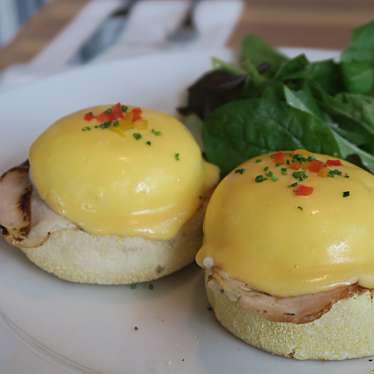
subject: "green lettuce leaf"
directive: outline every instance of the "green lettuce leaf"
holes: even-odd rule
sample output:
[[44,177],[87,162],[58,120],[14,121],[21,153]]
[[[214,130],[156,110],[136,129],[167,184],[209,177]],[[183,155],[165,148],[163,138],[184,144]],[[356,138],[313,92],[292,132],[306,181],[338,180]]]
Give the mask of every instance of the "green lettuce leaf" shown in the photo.
[[254,35],[247,35],[243,40],[241,46],[240,62],[242,66],[248,67],[250,63],[254,68],[259,70],[264,69],[263,75],[269,77],[273,76],[282,64],[289,59],[277,50],[272,47],[260,38]]
[[314,152],[330,154],[336,156],[340,154],[338,144],[329,127],[325,126],[321,120],[310,114],[291,107],[287,103],[269,98],[251,99],[231,102],[222,106],[210,114],[204,124],[202,133],[206,156],[209,161],[219,166],[223,174],[227,173],[243,161],[258,155],[279,150],[291,150],[304,148]]
[[372,95],[374,95],[374,21],[358,28],[353,31],[351,44],[344,52],[341,57],[343,78],[346,90],[353,93]]

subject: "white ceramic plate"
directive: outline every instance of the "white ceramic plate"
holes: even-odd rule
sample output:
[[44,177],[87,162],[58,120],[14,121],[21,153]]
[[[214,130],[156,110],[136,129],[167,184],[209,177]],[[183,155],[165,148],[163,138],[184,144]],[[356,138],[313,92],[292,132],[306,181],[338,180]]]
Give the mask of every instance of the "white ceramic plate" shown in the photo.
[[[150,290],[146,284],[133,289],[126,286],[106,287],[71,284],[58,280],[34,267],[16,250],[0,242],[0,309],[3,320],[25,344],[44,357],[73,372],[100,373],[162,374],[175,373],[183,374],[222,373],[337,373],[370,372],[373,364],[366,359],[343,362],[300,362],[273,356],[250,347],[233,337],[217,324],[207,306],[201,272],[194,266],[154,283],[154,289]],[[231,54],[226,50],[165,54],[94,66],[73,71],[0,96],[1,119],[0,124],[0,171],[25,159],[32,140],[53,121],[62,115],[86,106],[120,101],[174,113],[186,89],[198,76],[209,68],[211,55],[229,59]],[[307,54],[313,60],[337,55],[327,52],[308,50]],[[299,51],[287,50],[292,56]],[[0,346],[7,343],[0,339]]]

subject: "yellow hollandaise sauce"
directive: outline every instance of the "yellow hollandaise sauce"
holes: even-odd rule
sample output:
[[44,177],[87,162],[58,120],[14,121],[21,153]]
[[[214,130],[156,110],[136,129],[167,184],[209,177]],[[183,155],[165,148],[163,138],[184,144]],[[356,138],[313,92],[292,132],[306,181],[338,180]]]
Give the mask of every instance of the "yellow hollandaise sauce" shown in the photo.
[[197,210],[205,193],[218,182],[218,169],[202,159],[201,150],[187,129],[173,117],[159,112],[116,104],[89,108],[64,117],[52,125],[32,144],[29,157],[33,184],[41,197],[51,209],[75,223],[89,233],[100,235],[139,236],[153,239],[166,240],[173,238],[181,227]]
[[197,255],[197,261],[200,266],[207,268],[214,266],[224,271],[231,277],[245,282],[249,287],[272,295],[284,297],[315,293],[331,289],[339,285],[349,285],[357,282],[363,287],[374,288],[374,176],[353,164],[324,155],[314,154],[302,150],[293,152],[279,152],[254,158],[242,164],[223,179],[216,189],[209,203],[204,224],[204,243]]

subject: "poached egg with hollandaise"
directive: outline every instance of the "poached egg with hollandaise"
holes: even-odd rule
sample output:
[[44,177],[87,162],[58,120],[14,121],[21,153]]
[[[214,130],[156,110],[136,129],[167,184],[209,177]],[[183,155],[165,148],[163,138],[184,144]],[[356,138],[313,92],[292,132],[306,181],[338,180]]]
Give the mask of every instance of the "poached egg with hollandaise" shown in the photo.
[[210,201],[206,215],[204,244],[197,256],[198,263],[204,266],[204,258],[208,257],[217,266],[234,278],[241,280],[254,289],[281,297],[302,295],[324,291],[339,286],[358,282],[362,287],[374,288],[374,210],[369,207],[374,207],[374,177],[364,170],[345,161],[306,152],[284,152],[271,155],[266,155],[247,161],[232,172],[219,184]]
[[105,105],[84,109],[59,119],[35,140],[30,149],[28,162],[5,173],[0,181],[0,221],[5,239],[22,249],[31,260],[41,267],[64,279],[81,282],[113,284],[136,282],[158,278],[178,269],[192,261],[201,241],[201,222],[207,199],[218,180],[219,173],[217,168],[203,160],[200,148],[188,130],[174,117],[152,110],[119,104]]
[[193,214],[201,203],[202,196],[217,183],[218,175],[217,168],[203,160],[199,146],[186,128],[172,116],[150,110],[120,106],[115,107],[101,106],[80,111],[59,120],[36,140],[31,147],[29,160],[33,183],[42,199],[57,213],[66,217],[89,233],[103,235],[135,236],[140,235],[147,238],[165,240],[173,238],[181,227]]
[[225,177],[216,188],[209,202],[204,223],[204,242],[196,257],[198,264],[205,269],[208,298],[218,321],[232,333],[249,344],[273,353],[299,359],[342,359],[372,355],[374,351],[374,248],[374,176],[351,163],[329,156],[300,151],[278,152],[257,157],[242,164]]

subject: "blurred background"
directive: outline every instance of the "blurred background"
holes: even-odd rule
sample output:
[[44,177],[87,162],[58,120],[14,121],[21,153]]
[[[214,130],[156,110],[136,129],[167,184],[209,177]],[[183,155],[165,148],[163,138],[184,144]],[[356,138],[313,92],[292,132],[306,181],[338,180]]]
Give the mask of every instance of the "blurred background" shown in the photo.
[[[0,70],[22,64],[43,60],[43,65],[39,65],[39,70],[58,67],[53,57],[64,60],[65,65],[86,63],[107,53],[114,58],[128,55],[129,48],[134,46],[138,54],[139,49],[154,51],[156,46],[161,50],[165,50],[171,46],[186,45],[195,40],[210,27],[210,36],[195,46],[201,47],[225,45],[236,49],[245,33],[255,33],[263,37],[275,46],[306,47],[325,49],[342,49],[348,42],[352,28],[374,19],[374,0],[200,0],[7,0],[0,0]],[[69,58],[63,56],[62,49],[66,50]],[[128,28],[130,36],[125,34]],[[213,29],[216,36],[213,41]],[[139,19],[143,12],[143,20]]]

